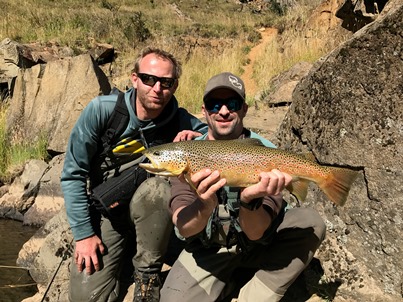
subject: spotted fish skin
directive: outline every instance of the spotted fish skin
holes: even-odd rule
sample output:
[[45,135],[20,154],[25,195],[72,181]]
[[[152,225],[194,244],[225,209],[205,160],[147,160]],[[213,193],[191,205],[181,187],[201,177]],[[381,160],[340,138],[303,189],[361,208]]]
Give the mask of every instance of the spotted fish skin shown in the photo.
[[307,193],[309,182],[315,182],[327,196],[331,200],[337,205],[344,205],[352,183],[359,173],[350,169],[320,165],[314,161],[302,155],[278,149],[263,146],[259,140],[255,139],[237,140],[199,140],[171,143],[158,146],[142,151],[151,163],[140,165],[151,173],[167,176],[177,176],[183,173],[191,175],[205,168],[220,171],[220,178],[225,178],[228,186],[241,187],[246,187],[259,182],[259,173],[276,169],[289,174],[293,177],[293,182],[286,188],[301,201],[305,200]]

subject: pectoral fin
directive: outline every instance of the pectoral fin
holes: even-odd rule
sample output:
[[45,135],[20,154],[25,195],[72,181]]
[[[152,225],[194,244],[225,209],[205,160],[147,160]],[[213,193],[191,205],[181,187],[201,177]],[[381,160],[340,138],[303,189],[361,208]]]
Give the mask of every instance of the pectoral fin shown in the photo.
[[199,194],[199,193],[194,183],[192,182],[191,177],[189,173],[183,173],[183,175],[186,181],[189,185],[197,194],[198,196]]
[[301,202],[305,201],[307,195],[309,183],[311,181],[304,179],[297,179],[299,180],[295,180],[289,184],[286,188],[289,192],[293,195]]

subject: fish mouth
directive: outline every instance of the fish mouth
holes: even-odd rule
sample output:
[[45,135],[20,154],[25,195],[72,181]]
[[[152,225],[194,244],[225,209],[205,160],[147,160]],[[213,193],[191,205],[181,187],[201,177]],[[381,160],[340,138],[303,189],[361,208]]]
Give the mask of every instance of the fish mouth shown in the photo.
[[147,156],[149,155],[143,153],[148,159],[151,162],[149,163],[139,163],[139,166],[144,169],[148,172],[155,174],[158,174],[163,172],[167,170],[163,168],[159,168],[159,164],[153,160],[151,156]]
[[140,163],[139,166],[149,172],[154,173],[158,173],[166,171],[166,169],[155,167],[154,164],[150,163]]
[[152,163],[140,163],[139,166],[144,169],[148,172],[152,173],[157,175],[170,177],[171,176],[177,176],[182,173],[180,173],[178,174],[174,172],[172,172],[163,168],[154,167],[156,166]]
[[160,168],[159,162],[154,160],[155,159],[151,157],[153,156],[148,156],[148,154],[145,154],[143,153],[148,159],[151,162],[147,163],[140,163],[139,166],[148,172],[154,174],[164,176],[168,176],[169,172],[165,169],[164,168]]

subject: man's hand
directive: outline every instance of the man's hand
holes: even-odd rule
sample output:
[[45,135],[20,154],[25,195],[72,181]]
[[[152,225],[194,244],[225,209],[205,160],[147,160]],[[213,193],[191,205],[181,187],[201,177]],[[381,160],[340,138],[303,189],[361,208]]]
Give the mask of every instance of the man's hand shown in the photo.
[[282,172],[276,169],[271,170],[273,171],[267,172],[260,172],[260,181],[256,184],[246,188],[241,192],[240,199],[244,202],[250,202],[251,200],[269,195],[279,195],[283,191],[285,187],[291,183],[292,179],[290,175]]
[[195,131],[189,130],[184,130],[180,132],[179,132],[174,139],[173,142],[176,142],[190,140],[194,139],[194,138],[203,135],[200,133]]
[[93,236],[80,240],[76,242],[76,247],[74,257],[77,268],[79,272],[83,272],[83,267],[85,266],[86,273],[90,275],[93,273],[93,267],[96,271],[100,271],[100,264],[98,256],[98,250],[100,254],[104,254],[104,247],[101,240],[97,235],[93,235]]
[[[181,235],[187,238],[201,232],[205,227],[211,214],[218,204],[218,199],[216,195],[217,191],[226,184],[226,179],[221,179],[218,171],[212,171],[208,169],[204,169],[194,174],[193,174],[189,180],[197,191],[198,197],[195,201],[189,205],[180,207],[173,213],[173,222],[178,228]],[[182,176],[180,179],[184,181]]]
[[[280,172],[279,170],[273,169],[273,171],[260,173],[260,180],[258,183],[248,187],[241,191],[240,196],[241,201],[248,203],[254,199],[264,197],[269,195],[273,197],[278,196],[281,198],[280,192],[292,181],[292,177],[288,174]],[[240,225],[246,236],[251,240],[257,240],[261,238],[266,230],[270,227],[272,221],[271,217],[266,210],[262,207],[254,211],[251,211],[240,206],[240,212],[239,219]]]
[[191,180],[194,185],[195,185],[199,199],[204,203],[209,203],[214,207],[217,205],[218,201],[216,194],[216,192],[226,184],[226,179],[220,179],[220,175],[218,171],[212,171],[209,169],[204,169],[192,175]]

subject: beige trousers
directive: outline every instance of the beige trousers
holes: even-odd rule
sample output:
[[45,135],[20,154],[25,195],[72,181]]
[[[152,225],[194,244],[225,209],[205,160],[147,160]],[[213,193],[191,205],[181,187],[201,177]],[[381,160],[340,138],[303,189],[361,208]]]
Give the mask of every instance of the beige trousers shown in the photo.
[[326,227],[321,217],[314,209],[306,208],[297,208],[286,211],[283,220],[279,225],[270,243],[256,245],[250,252],[238,253],[236,247],[229,249],[224,248],[216,249],[212,248],[208,249],[201,247],[191,253],[185,250],[181,254],[171,269],[161,291],[161,302],[228,301],[237,296],[239,301],[267,302],[279,301],[291,284],[307,266],[313,257],[315,252],[324,238]]

